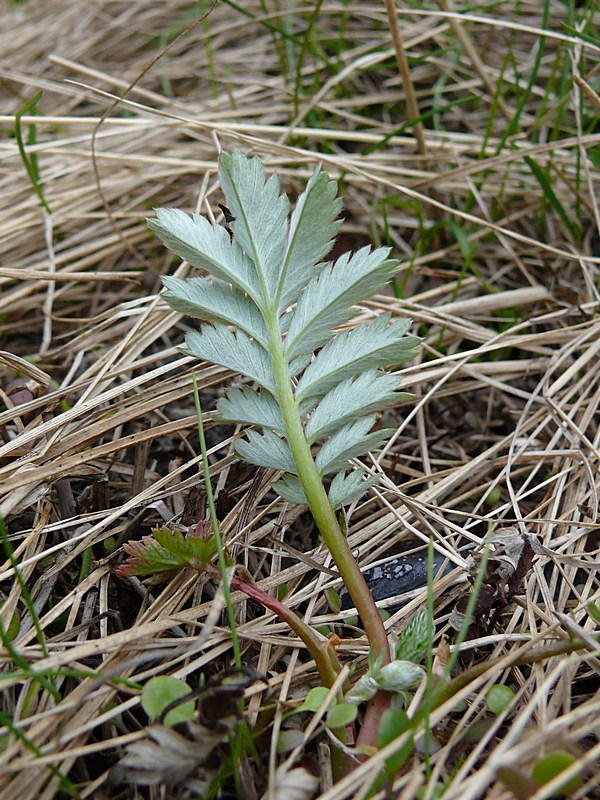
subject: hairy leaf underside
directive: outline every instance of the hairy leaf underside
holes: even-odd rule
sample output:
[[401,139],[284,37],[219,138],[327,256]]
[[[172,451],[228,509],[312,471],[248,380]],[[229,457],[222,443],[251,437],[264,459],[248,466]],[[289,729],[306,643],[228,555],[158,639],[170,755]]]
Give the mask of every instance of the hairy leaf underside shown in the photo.
[[219,157],[219,178],[231,216],[230,229],[209,223],[205,218],[169,208],[158,209],[148,224],[171,251],[210,275],[185,280],[166,276],[164,298],[175,310],[208,323],[186,336],[187,352],[201,359],[217,363],[252,380],[257,388],[246,385],[230,389],[217,405],[220,419],[253,427],[235,448],[243,460],[284,471],[275,488],[289,502],[306,503],[302,476],[295,459],[294,439],[299,429],[290,419],[299,417],[305,444],[313,446],[316,467],[321,476],[332,474],[329,499],[334,509],[357,498],[372,481],[359,470],[352,470],[348,459],[363,455],[386,439],[387,430],[372,431],[375,413],[408,397],[398,390],[400,380],[384,370],[414,356],[418,338],[408,335],[410,320],[392,320],[388,314],[349,330],[335,331],[355,317],[356,305],[383,288],[394,273],[398,263],[389,258],[389,248],[363,248],[352,254],[346,253],[334,262],[324,262],[339,229],[341,204],[335,182],[317,167],[292,211],[275,175],[266,179],[260,160],[236,152]]

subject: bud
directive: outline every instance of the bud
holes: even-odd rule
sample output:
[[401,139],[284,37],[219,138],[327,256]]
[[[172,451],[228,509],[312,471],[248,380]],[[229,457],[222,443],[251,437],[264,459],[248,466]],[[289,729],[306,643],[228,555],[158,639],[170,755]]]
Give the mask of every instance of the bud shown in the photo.
[[410,661],[396,660],[383,666],[380,670],[377,680],[380,689],[393,692],[400,692],[414,687],[420,682],[425,673],[424,669],[420,666]]
[[376,665],[365,675],[361,677],[346,695],[345,702],[355,704],[369,700],[380,690],[399,693],[417,685],[425,674],[424,668],[410,661],[396,660],[383,666]]

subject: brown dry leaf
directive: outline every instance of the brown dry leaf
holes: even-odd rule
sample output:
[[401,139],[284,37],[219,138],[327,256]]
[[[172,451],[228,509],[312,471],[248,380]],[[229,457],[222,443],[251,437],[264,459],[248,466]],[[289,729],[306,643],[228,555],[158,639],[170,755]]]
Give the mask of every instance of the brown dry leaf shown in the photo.
[[[173,785],[181,785],[204,764],[214,749],[227,738],[228,730],[212,731],[201,725],[186,722],[187,737],[170,726],[148,726],[145,730],[146,736],[143,740],[129,744],[125,755],[111,773],[111,782],[116,783],[126,782],[146,786],[152,786],[160,784]],[[215,770],[209,770],[207,774],[213,774]],[[196,774],[194,779],[199,780],[200,776]]]
[[303,767],[295,767],[288,769],[284,764],[276,770],[275,777],[275,784],[272,796],[274,800],[310,800],[315,794],[319,786],[320,781],[318,777],[309,772],[307,768]]
[[488,572],[497,573],[502,579],[510,578],[514,573],[521,572],[531,563],[532,554],[542,554],[543,550],[537,538],[529,533],[521,531],[515,526],[494,530],[488,561],[493,567],[488,566]]
[[[523,581],[530,571],[534,555],[546,552],[536,536],[521,531],[515,526],[495,530],[488,545],[485,572],[475,603],[470,631],[474,634],[484,628],[493,611],[497,612],[509,603],[522,586]],[[451,626],[458,631],[464,623],[464,615],[469,603],[470,597],[469,593],[457,600],[449,621]],[[484,547],[469,558],[468,567],[471,583],[473,583],[481,568]]]

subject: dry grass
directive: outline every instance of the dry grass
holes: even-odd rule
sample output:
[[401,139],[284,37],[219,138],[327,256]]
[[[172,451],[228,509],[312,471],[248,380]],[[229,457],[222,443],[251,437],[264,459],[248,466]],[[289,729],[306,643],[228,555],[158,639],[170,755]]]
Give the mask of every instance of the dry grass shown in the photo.
[[[0,757],[0,799],[59,797],[59,783],[49,764],[70,776],[83,798],[163,796],[153,790],[110,788],[106,775],[126,744],[144,735],[138,693],[114,678],[143,682],[152,675],[209,676],[230,662],[230,636],[224,619],[213,613],[211,588],[190,573],[149,588],[113,576],[121,543],[182,512],[201,468],[190,375],[197,370],[224,535],[231,551],[266,591],[287,584],[287,603],[314,623],[335,625],[322,591],[336,585],[328,555],[315,539],[309,519],[270,493],[271,475],[255,477],[232,457],[231,432],[211,423],[214,399],[233,375],[177,353],[188,323],[157,298],[160,274],[190,272],[172,261],[142,223],[155,204],[216,212],[215,161],[219,146],[254,151],[294,194],[319,159],[341,182],[347,210],[342,247],[388,239],[403,262],[398,282],[406,291],[375,298],[360,313],[411,316],[424,339],[421,360],[400,373],[416,398],[387,416],[398,429],[387,447],[366,464],[382,472],[380,487],[351,512],[350,541],[363,565],[385,557],[399,538],[432,539],[457,567],[434,590],[449,601],[440,606],[435,644],[445,632],[453,597],[465,591],[465,544],[480,541],[489,525],[524,524],[547,548],[525,580],[525,589],[492,629],[461,645],[467,658],[503,658],[461,692],[469,704],[459,715],[442,706],[430,721],[440,746],[428,765],[417,755],[395,779],[393,797],[411,800],[425,781],[445,783],[447,800],[514,797],[497,778],[497,767],[511,765],[525,773],[548,748],[573,751],[584,779],[574,798],[592,797],[598,774],[598,646],[585,605],[597,602],[600,373],[598,159],[598,46],[569,35],[567,4],[552,1],[542,57],[536,59],[543,10],[538,2],[504,3],[478,21],[459,22],[444,1],[414,12],[397,3],[400,30],[410,65],[411,85],[401,85],[384,2],[323,3],[312,31],[314,46],[302,47],[309,17],[247,1],[252,20],[222,2],[143,77],[105,118],[106,109],[199,11],[194,2],[30,1],[3,8],[0,27],[2,130],[0,141],[1,329],[1,504],[22,582],[7,559],[0,569],[4,629],[12,623],[12,653],[3,648],[3,721],[15,720]],[[248,718],[255,722],[262,704],[277,708],[268,730],[278,730],[286,703],[317,681],[304,650],[275,617],[234,594],[244,661],[269,678],[249,691]],[[14,135],[15,113],[41,89],[37,117],[23,117],[24,135],[33,124],[37,138],[27,149],[38,160],[47,215],[28,181]],[[322,779],[322,799],[366,798],[390,748],[334,786]],[[514,667],[516,656],[569,638],[574,631],[588,642],[577,654]],[[492,720],[482,700],[493,683],[511,684],[518,698],[506,715]],[[406,88],[426,118],[420,155],[405,121]],[[366,648],[362,638],[343,638],[339,650],[348,665],[365,666]],[[103,679],[53,673],[60,703],[33,676],[65,669],[96,672]],[[422,591],[389,619],[389,631],[399,630],[426,599]],[[267,742],[258,793],[274,790],[275,753]],[[24,601],[26,584],[40,621],[37,631]],[[296,42],[266,28],[260,19],[298,34]],[[306,746],[325,760],[326,736]],[[592,16],[589,5],[578,11],[572,26]],[[519,126],[506,138],[507,124],[517,113]],[[525,156],[548,178],[541,182]],[[93,168],[94,135],[99,183]]]

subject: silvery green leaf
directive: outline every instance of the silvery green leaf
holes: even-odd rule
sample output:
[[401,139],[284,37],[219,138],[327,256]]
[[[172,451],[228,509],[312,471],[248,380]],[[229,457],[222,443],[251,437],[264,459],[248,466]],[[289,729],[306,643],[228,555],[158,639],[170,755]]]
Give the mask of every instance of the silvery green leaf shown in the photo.
[[279,316],[278,322],[279,328],[280,333],[286,333],[289,328],[293,314],[293,311],[287,311]]
[[308,504],[301,482],[296,476],[286,474],[279,480],[273,484],[273,489],[286,501],[293,504],[302,505]]
[[256,158],[249,158],[237,151],[230,155],[222,153],[219,159],[219,174],[221,186],[226,198],[227,205],[234,219],[230,224],[235,239],[254,263],[260,282],[264,304],[271,304],[276,295],[280,272],[285,256],[287,237],[289,201],[285,195],[279,193],[279,184],[276,174],[266,180],[261,162]]
[[319,165],[310,178],[305,190],[299,197],[291,217],[287,249],[278,287],[279,307],[280,311],[296,301],[301,290],[308,282],[315,271],[315,267],[329,252],[341,223],[336,217],[340,214],[342,203],[341,198],[336,198],[337,183],[322,172]]
[[237,441],[235,448],[239,456],[243,459],[259,466],[278,469],[295,474],[297,470],[292,454],[286,442],[271,431],[267,431],[262,435],[255,431],[249,429],[246,433],[248,441],[241,439]]
[[250,338],[242,331],[232,331],[227,327],[218,323],[213,325],[204,325],[201,331],[194,331],[186,334],[186,344],[190,354],[199,358],[225,367],[253,379],[275,395],[275,379],[272,363],[266,350]]
[[399,363],[413,356],[419,340],[416,336],[404,336],[411,325],[411,320],[398,320],[391,322],[389,314],[384,314],[372,323],[364,323],[352,330],[338,334],[326,344],[306,369],[297,385],[296,396],[299,401],[309,396],[321,397],[334,385],[348,377],[359,374],[365,370]]
[[395,654],[395,659],[403,661],[409,661],[417,663],[421,660],[427,649],[429,642],[432,625],[428,612],[425,610],[421,610],[400,633],[396,647]]
[[251,260],[243,251],[239,244],[231,240],[228,232],[224,227],[211,225],[206,218],[196,215],[190,216],[181,210],[170,208],[156,209],[156,218],[146,220],[149,226],[172,252],[188,261],[192,266],[208,270],[216,278],[236,285],[260,304],[262,299],[260,287],[255,268]]
[[333,264],[326,265],[311,280],[302,294],[295,309],[286,341],[288,358],[306,351],[311,352],[330,338],[330,330],[350,320],[355,313],[354,304],[363,300],[381,289],[396,271],[397,261],[387,260],[391,248],[379,248],[371,252],[370,247],[364,247],[353,254],[345,253]]
[[217,405],[218,418],[222,421],[229,422],[237,422],[266,428],[272,430],[283,432],[285,427],[279,406],[271,394],[266,391],[258,393],[248,386],[228,390],[226,396],[218,400]]
[[365,472],[361,470],[356,470],[347,474],[344,472],[340,472],[335,475],[331,483],[328,494],[329,500],[331,505],[334,510],[357,499],[365,492],[368,487],[377,481],[377,476],[371,476],[365,480]]
[[331,439],[327,440],[316,457],[315,461],[317,468],[321,475],[341,469],[345,466],[348,459],[365,453],[379,445],[389,434],[389,430],[383,429],[372,433],[368,433],[375,421],[375,414],[360,419],[343,427],[334,434]]
[[339,383],[324,396],[311,415],[306,426],[306,436],[312,442],[325,435],[333,432],[349,421],[389,406],[408,396],[406,393],[394,392],[400,382],[399,378],[389,374],[383,374],[374,369],[370,369],[355,377],[349,378]]
[[163,283],[167,289],[162,296],[174,309],[196,319],[202,319],[235,325],[243,330],[265,347],[267,346],[268,335],[262,314],[251,298],[232,285],[215,279],[210,285],[204,278],[196,277],[186,281],[173,276],[163,277]]
[[291,360],[288,366],[288,370],[290,377],[294,377],[304,370],[311,359],[312,355],[313,354],[307,353],[296,357]]

